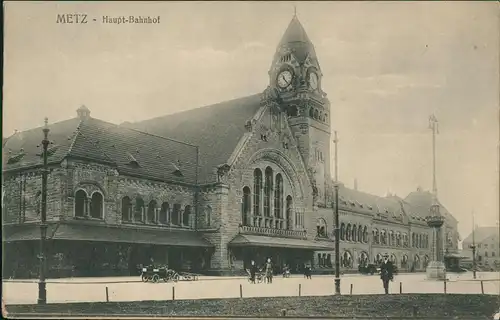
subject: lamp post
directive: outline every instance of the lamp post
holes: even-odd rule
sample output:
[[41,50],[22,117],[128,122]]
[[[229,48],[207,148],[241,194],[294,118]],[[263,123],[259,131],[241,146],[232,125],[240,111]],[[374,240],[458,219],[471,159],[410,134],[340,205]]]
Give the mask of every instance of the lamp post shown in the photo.
[[40,252],[39,256],[40,262],[39,270],[38,295],[38,304],[46,304],[46,288],[45,275],[46,267],[45,246],[47,230],[46,218],[47,204],[47,177],[48,173],[47,156],[47,151],[49,143],[48,136],[49,131],[48,124],[48,120],[49,119],[45,118],[45,125],[43,129],[44,137],[42,141],[43,151],[43,163],[42,176],[41,207],[41,214],[40,229],[41,233],[40,246]]
[[339,221],[338,200],[338,193],[339,189],[338,180],[338,161],[337,156],[338,152],[337,147],[338,141],[337,134],[337,130],[334,133],[334,139],[333,141],[335,145],[335,174],[334,195],[335,199],[333,207],[334,208],[335,226],[335,235],[334,233],[335,239],[335,294],[340,296],[340,242],[340,225]]
[[476,251],[475,236],[475,232],[474,215],[474,211],[472,215],[473,221],[472,241],[472,245],[470,245],[470,247],[472,250],[472,259],[473,267],[472,265],[473,271],[473,279],[476,279]]
[[446,279],[446,270],[444,262],[443,264],[444,256],[442,232],[441,229],[445,221],[445,217],[440,212],[440,205],[437,196],[436,169],[436,136],[439,132],[438,125],[438,121],[434,114],[429,117],[429,127],[432,131],[432,146],[433,168],[433,185],[431,205],[428,216],[426,218],[427,225],[433,230],[432,256],[432,260],[426,268],[426,271],[428,279],[432,279],[439,280]]
[[340,240],[339,213],[338,210],[338,191],[339,187],[337,181],[334,186],[335,194],[335,201],[334,205],[335,215],[335,294],[340,296],[340,248],[339,244]]

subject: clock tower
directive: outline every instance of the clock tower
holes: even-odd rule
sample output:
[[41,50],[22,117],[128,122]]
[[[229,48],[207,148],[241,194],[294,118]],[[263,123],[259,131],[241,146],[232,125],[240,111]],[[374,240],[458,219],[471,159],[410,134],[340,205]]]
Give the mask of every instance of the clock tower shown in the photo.
[[278,46],[269,71],[270,83],[266,90],[267,96],[274,100],[279,108],[280,112],[284,114],[297,142],[300,153],[307,167],[309,176],[313,184],[316,205],[325,205],[326,183],[331,180],[330,167],[330,104],[321,86],[322,74],[314,46],[307,35],[296,15],[294,15]]

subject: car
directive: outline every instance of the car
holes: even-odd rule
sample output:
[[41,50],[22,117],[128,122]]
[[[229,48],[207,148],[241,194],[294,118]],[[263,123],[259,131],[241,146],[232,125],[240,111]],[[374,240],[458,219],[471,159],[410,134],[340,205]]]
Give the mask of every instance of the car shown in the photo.
[[368,274],[372,275],[379,272],[380,269],[378,268],[373,264],[369,264],[365,266],[361,266],[361,264],[358,269],[360,273],[364,274]]

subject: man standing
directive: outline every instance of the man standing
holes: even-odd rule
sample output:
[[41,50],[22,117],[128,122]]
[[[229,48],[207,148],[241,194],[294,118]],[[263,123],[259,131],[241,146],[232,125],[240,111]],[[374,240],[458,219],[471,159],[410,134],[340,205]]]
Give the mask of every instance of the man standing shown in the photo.
[[265,269],[267,281],[267,283],[272,283],[273,271],[273,266],[269,257],[265,265]]
[[252,260],[251,263],[250,269],[251,283],[255,284],[255,279],[257,270],[258,270],[254,260]]
[[386,255],[385,253],[383,261],[380,268],[381,268],[381,276],[380,276],[383,282],[383,285],[385,290],[385,294],[389,294],[389,281],[393,281],[393,273],[394,269],[393,265],[391,261],[389,261],[389,257],[387,253]]

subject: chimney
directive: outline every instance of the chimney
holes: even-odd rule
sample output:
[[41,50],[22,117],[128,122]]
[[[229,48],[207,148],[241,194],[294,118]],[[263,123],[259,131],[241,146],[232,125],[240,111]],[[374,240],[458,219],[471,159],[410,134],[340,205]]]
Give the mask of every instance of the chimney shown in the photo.
[[354,180],[354,190],[358,191],[356,190],[358,190],[358,185],[356,177]]

